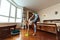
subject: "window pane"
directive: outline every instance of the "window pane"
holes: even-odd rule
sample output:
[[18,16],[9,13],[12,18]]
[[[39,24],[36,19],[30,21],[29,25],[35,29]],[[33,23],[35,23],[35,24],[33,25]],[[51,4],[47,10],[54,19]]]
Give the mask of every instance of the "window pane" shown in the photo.
[[12,4],[11,7],[11,17],[15,17],[15,8]]
[[1,5],[1,0],[0,1],[0,7]]
[[22,18],[22,9],[18,9],[17,7],[17,18]]
[[0,22],[8,22],[8,17],[4,17],[0,16]]
[[16,19],[16,23],[17,22],[21,23],[22,21],[22,19]]
[[15,22],[15,19],[14,18],[10,18],[9,22]]
[[0,11],[0,15],[10,16],[9,15],[9,14],[10,2],[9,4],[7,0],[1,0],[1,4]]

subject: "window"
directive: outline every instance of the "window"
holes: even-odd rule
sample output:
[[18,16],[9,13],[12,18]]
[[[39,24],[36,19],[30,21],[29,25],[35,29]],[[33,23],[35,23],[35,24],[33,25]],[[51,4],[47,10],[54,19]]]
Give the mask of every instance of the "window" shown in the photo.
[[11,15],[9,16],[14,17],[15,17],[15,6],[11,5]]
[[0,1],[0,7],[1,5],[1,0]]
[[21,24],[22,20],[22,9],[17,8],[17,15],[16,22],[20,22]]
[[0,16],[0,23],[3,22],[8,22],[8,17],[4,17]]
[[15,18],[10,18],[10,21],[8,22],[15,22]]
[[[17,8],[14,5],[10,4],[7,0],[0,0],[1,2],[0,2],[0,22],[8,22],[9,21],[9,22],[15,22],[15,21],[20,23],[22,21],[22,9]],[[17,12],[16,14],[15,12]],[[17,10],[17,11],[16,11]]]
[[9,16],[9,13],[10,3],[9,3],[5,0],[1,0],[1,4],[0,11],[0,15]]
[[16,22],[20,22],[21,24],[22,20],[23,19],[16,19]]
[[22,9],[17,8],[17,18],[22,18]]

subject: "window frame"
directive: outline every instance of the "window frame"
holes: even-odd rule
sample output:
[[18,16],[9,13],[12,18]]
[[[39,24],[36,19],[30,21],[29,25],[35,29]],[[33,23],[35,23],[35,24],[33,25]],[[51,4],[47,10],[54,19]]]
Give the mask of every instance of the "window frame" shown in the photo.
[[[17,18],[17,9],[19,9],[24,10],[21,8],[19,8],[14,5],[8,1],[6,0],[6,1],[10,3],[9,12],[9,16],[4,15],[0,15],[2,17],[8,17],[8,22],[10,22],[10,18],[14,18],[15,19],[15,23],[17,19],[21,19],[22,21],[22,18]],[[13,5],[15,8],[15,15],[14,16],[16,17],[12,17],[11,14],[11,7],[12,9],[11,5]],[[1,6],[1,5],[0,4],[0,6]],[[21,11],[21,13],[22,13],[22,12]]]

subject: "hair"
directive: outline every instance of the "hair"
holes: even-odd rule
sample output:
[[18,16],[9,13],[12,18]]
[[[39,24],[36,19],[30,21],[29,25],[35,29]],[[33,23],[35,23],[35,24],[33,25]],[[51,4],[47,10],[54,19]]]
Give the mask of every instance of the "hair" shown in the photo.
[[36,10],[34,13],[35,14],[37,14]]

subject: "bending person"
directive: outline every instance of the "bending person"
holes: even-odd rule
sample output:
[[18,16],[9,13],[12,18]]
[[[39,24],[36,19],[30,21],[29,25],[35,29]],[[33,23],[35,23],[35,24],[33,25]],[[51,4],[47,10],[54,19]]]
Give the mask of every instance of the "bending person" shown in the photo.
[[[37,24],[36,24],[38,20],[39,17],[37,13],[35,11],[32,16],[33,17],[30,17],[29,21],[31,21],[34,25],[34,31],[33,36],[36,35],[36,28]],[[31,20],[32,18],[33,20]],[[34,16],[34,19],[33,18]]]

